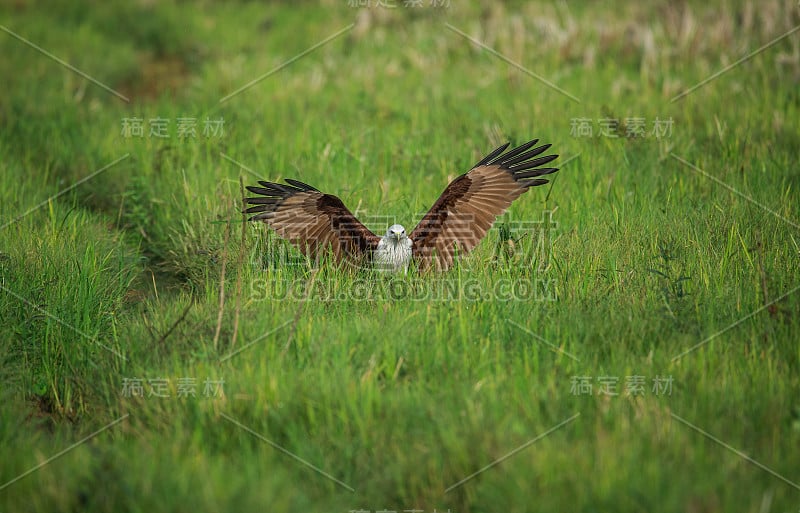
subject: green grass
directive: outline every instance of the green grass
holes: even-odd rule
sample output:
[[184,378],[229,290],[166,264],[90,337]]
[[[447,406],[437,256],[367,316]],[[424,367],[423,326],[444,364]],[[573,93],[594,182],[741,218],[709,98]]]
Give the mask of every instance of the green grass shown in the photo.
[[[170,2],[86,3],[20,1],[0,7],[0,24],[130,99],[128,103],[2,31],[0,71],[7,85],[0,99],[0,440],[0,511],[454,511],[796,511],[800,505],[800,265],[800,131],[800,35],[796,32],[675,102],[672,98],[800,24],[800,10],[789,2],[720,1],[714,6],[495,3],[390,9],[349,8],[347,1],[317,4],[200,3],[196,9]],[[552,144],[562,168],[550,185],[532,190],[517,201],[474,253],[444,275],[387,276],[324,265],[315,269],[261,224],[241,224],[240,180],[296,178],[338,195],[376,232],[397,221],[411,228],[451,179],[505,140],[521,144],[534,136]],[[669,136],[624,137],[630,118],[673,120]],[[352,23],[354,28],[220,104],[223,98]],[[579,99],[578,103],[456,33],[461,30]],[[177,118],[196,118],[198,137],[177,137]],[[149,119],[171,119],[167,139],[149,135]],[[591,120],[594,137],[575,137],[570,130],[578,117]],[[125,137],[123,119],[143,119],[144,137]],[[619,138],[597,135],[603,119],[620,119]],[[203,135],[205,118],[224,120],[224,135]],[[626,393],[632,375],[645,380],[641,394]],[[604,379],[617,379],[616,396],[600,390]],[[655,378],[670,379],[670,392],[652,390]],[[593,392],[580,394],[572,387],[586,377]],[[128,394],[131,383],[142,385],[143,397]]]

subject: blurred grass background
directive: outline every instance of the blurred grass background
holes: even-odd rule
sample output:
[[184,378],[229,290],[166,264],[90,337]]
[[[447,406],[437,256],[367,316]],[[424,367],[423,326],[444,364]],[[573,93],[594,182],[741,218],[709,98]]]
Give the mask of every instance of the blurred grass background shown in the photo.
[[[247,2],[41,2],[18,0],[0,5],[0,73],[6,86],[0,97],[0,395],[0,511],[424,510],[429,511],[796,511],[800,502],[800,395],[798,198],[800,142],[800,12],[795,2],[424,2],[417,8],[402,2],[253,3]],[[496,261],[505,236],[496,228],[464,265],[442,276],[388,278],[274,261],[287,248],[261,225],[240,226],[240,180],[296,178],[338,195],[376,230],[385,231],[384,215],[410,228],[452,179],[497,145],[535,138],[552,143],[562,166],[552,185],[525,194],[499,222],[503,227],[552,215],[556,225],[546,267],[515,258]],[[435,300],[424,294],[433,288],[477,284],[484,292],[515,283],[537,288],[546,282],[549,293],[510,300],[496,295]],[[672,120],[669,136],[625,137],[633,118]],[[453,490],[447,488],[568,420],[567,424]],[[779,37],[775,43],[684,97],[675,97]],[[310,293],[308,302],[275,297],[282,283]],[[753,465],[679,419],[752,457],[782,478]],[[645,394],[626,394],[628,376],[645,376]],[[254,432],[336,478],[340,485],[272,446]],[[178,137],[178,118],[195,119],[196,136]],[[598,378],[618,377],[618,396],[601,393]],[[195,379],[196,397],[179,397],[178,380]],[[144,397],[127,397],[123,383],[142,379]],[[168,120],[167,138],[150,134],[153,119]],[[671,394],[653,392],[656,376],[672,379]],[[63,60],[118,94],[113,94],[44,54]],[[576,376],[594,384],[589,395],[573,392]],[[285,66],[281,65],[341,30],[340,36]],[[49,462],[52,457],[122,417],[121,421]],[[593,126],[591,138],[574,133],[579,118]],[[124,132],[135,118],[143,121],[142,138]],[[223,98],[278,67],[282,68],[222,103]],[[224,382],[224,393],[206,394],[205,381]],[[615,121],[620,138],[600,134],[601,125]],[[222,133],[204,133],[205,121],[222,121]],[[167,398],[151,395],[160,380],[167,380]],[[353,296],[375,282],[369,302]],[[481,42],[503,58],[462,37],[460,31]],[[417,295],[392,297],[393,285]]]

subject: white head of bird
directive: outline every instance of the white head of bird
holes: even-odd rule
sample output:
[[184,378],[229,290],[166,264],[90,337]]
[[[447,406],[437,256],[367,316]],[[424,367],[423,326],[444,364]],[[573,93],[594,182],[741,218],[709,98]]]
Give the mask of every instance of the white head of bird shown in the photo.
[[407,235],[404,227],[398,224],[394,224],[388,228],[386,234],[382,237],[377,246],[374,257],[375,264],[378,269],[396,272],[401,270],[406,271],[412,256],[412,247],[413,243]]

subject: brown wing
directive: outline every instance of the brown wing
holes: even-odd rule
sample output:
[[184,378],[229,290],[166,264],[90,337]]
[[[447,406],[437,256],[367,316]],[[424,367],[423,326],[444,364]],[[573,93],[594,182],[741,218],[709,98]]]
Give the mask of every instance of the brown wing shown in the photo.
[[339,198],[333,195],[323,193],[311,186],[295,180],[286,179],[287,185],[263,181],[259,181],[260,186],[246,186],[249,191],[260,196],[245,198],[246,203],[252,205],[243,212],[254,215],[248,219],[252,221],[262,220],[284,238],[288,240],[307,256],[314,259],[331,251],[337,261],[348,260],[360,260],[376,248],[380,239],[367,228],[350,212]]
[[413,254],[422,269],[436,267],[443,270],[449,268],[453,263],[457,254],[462,255],[473,249],[484,237],[499,215],[503,214],[513,201],[530,187],[545,184],[549,180],[536,177],[556,172],[558,168],[540,167],[556,159],[559,155],[550,155],[534,158],[546,151],[552,145],[546,144],[532,149],[538,142],[538,138],[504,153],[509,143],[498,148],[476,164],[469,172],[454,179],[409,236],[413,243]]

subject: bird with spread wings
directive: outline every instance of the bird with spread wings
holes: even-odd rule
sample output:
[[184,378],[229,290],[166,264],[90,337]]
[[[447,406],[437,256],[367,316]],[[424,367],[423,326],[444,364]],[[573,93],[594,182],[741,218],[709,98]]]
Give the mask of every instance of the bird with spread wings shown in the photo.
[[471,170],[453,180],[412,232],[407,234],[403,226],[397,224],[390,226],[383,238],[374,234],[352,214],[337,196],[323,193],[311,186],[293,179],[286,179],[286,184],[259,181],[260,186],[247,186],[247,190],[259,196],[244,198],[249,207],[244,212],[252,215],[249,220],[262,221],[295,246],[305,255],[315,259],[327,254],[336,260],[371,264],[381,270],[406,271],[411,262],[415,261],[419,269],[446,269],[452,266],[459,255],[464,255],[477,246],[499,216],[503,214],[515,199],[532,187],[548,183],[542,176],[556,172],[558,168],[542,167],[556,159],[558,155],[539,156],[550,148],[550,144],[536,145],[539,141],[535,139],[506,152],[510,143],[500,146],[474,165]]

